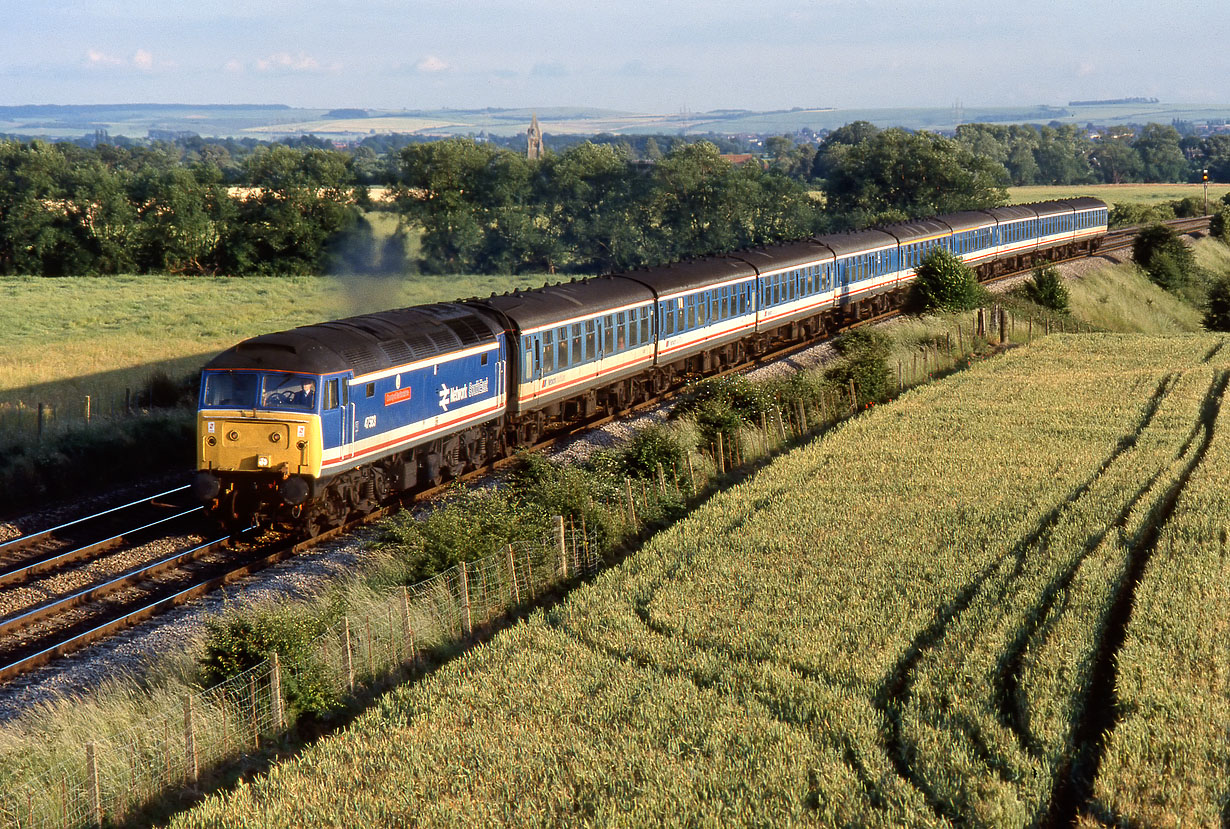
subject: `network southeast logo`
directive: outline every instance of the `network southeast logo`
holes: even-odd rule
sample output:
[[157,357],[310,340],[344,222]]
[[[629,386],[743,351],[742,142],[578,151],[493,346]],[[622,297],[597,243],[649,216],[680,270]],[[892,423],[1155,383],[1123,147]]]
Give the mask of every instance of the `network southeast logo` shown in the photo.
[[451,387],[446,384],[442,383],[438,393],[439,397],[439,404],[442,410],[447,412],[450,404],[466,400],[471,397],[487,393],[490,383],[489,378],[482,378],[468,384],[456,387]]

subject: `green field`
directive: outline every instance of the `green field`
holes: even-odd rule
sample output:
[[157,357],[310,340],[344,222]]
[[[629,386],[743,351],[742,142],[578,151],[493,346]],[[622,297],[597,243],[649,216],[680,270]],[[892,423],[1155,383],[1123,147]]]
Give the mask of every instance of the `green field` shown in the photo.
[[543,276],[421,276],[383,279],[364,277],[211,277],[133,276],[129,277],[0,278],[0,404],[35,406],[41,402],[76,410],[84,395],[92,395],[96,412],[105,413],[123,403],[125,388],[141,389],[154,371],[163,371],[174,377],[194,373],[214,354],[250,336],[358,313],[473,296],[543,284]]
[[[1218,824],[1230,799],[1230,764],[1223,731],[1229,697],[1224,676],[1229,609],[1224,532],[1230,509],[1216,482],[1229,446],[1218,422],[1230,372],[1230,350],[1221,336],[1147,337],[1086,335],[1052,337],[903,396],[772,463],[748,481],[714,497],[587,586],[420,682],[392,692],[345,733],[182,817],[174,826],[385,824],[663,824],[1024,825],[1046,819],[1197,825]],[[1099,772],[1090,787],[1068,786],[1072,767]]]
[[[1020,204],[1084,196],[1090,196],[1101,199],[1109,204],[1124,203],[1155,204],[1192,197],[1204,199],[1204,186],[1199,184],[1122,184],[1068,185],[1009,187],[1009,204]],[[1210,184],[1208,188],[1209,205],[1220,201],[1225,194],[1230,193],[1230,184]]]

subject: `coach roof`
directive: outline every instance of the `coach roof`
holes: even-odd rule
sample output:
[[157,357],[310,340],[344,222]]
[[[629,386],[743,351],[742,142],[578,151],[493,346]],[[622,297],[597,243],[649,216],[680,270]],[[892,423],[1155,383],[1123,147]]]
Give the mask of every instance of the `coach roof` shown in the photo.
[[238,369],[275,370],[322,374],[353,370],[356,375],[393,368],[404,364],[447,354],[487,342],[495,344],[501,332],[494,321],[461,304],[437,304],[377,312],[258,336],[244,341],[218,355],[206,365],[205,369]]

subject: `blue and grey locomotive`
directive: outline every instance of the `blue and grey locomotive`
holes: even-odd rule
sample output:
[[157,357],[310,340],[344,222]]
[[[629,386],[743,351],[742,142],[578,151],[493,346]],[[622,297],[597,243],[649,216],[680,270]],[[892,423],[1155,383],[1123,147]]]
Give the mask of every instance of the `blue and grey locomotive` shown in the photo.
[[1107,231],[1108,207],[1098,199],[1082,198],[946,215],[847,234],[831,235],[478,299],[380,312],[251,338],[217,356],[204,368],[200,397],[195,492],[214,515],[236,530],[254,524],[291,524],[313,534],[375,506],[395,491],[427,486],[474,469],[563,425],[601,413],[614,413],[695,377],[740,363],[749,355],[818,336],[895,305],[929,251],[943,246],[986,278],[1052,258],[1094,252]]

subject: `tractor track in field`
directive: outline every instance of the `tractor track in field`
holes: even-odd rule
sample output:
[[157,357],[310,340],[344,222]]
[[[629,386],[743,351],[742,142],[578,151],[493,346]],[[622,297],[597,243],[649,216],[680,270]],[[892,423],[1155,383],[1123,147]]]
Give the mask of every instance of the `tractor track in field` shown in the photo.
[[1191,459],[1159,501],[1144,531],[1131,552],[1124,580],[1107,614],[1092,674],[1081,705],[1083,713],[1074,733],[1075,754],[1060,775],[1047,816],[1047,826],[1072,826],[1081,815],[1107,824],[1118,825],[1117,816],[1093,799],[1093,787],[1110,738],[1119,720],[1119,703],[1115,688],[1118,673],[1117,656],[1125,641],[1136,591],[1152,558],[1161,535],[1191,477],[1203,462],[1212,440],[1230,380],[1230,372],[1223,371],[1218,373],[1207,392],[1198,421],[1180,456],[1189,450],[1197,435],[1202,435]]
[[[1165,398],[1174,388],[1176,377],[1168,374],[1159,383],[1133,427],[1121,437],[1099,467],[1063,501],[1052,508],[1035,528],[1009,551],[986,566],[972,578],[912,641],[883,682],[874,704],[884,719],[887,729],[885,749],[897,774],[920,793],[938,819],[960,822],[962,816],[954,805],[943,800],[913,769],[914,748],[904,736],[902,719],[910,698],[914,672],[925,656],[943,641],[951,624],[968,609],[978,595],[1008,562],[1015,560],[1013,571],[999,589],[1006,596],[1021,572],[1027,552],[1041,545],[1060,523],[1066,508],[1086,494],[1117,460],[1134,445],[1152,421]],[[1001,677],[1012,677],[996,695],[1000,703],[1001,717],[1025,750],[1033,752],[1023,715],[1005,702],[1005,692],[1015,697],[1015,681],[1009,660],[997,666]],[[984,761],[1002,777],[1007,777],[989,750],[983,750]],[[1093,547],[1087,546],[1070,569],[1072,576]],[[1026,636],[1014,640],[1022,655],[1030,638]],[[1032,623],[1035,628],[1042,622],[1044,614],[1039,614]],[[1052,584],[1050,602],[1059,592],[1059,588]],[[985,747],[979,737],[974,743]]]

